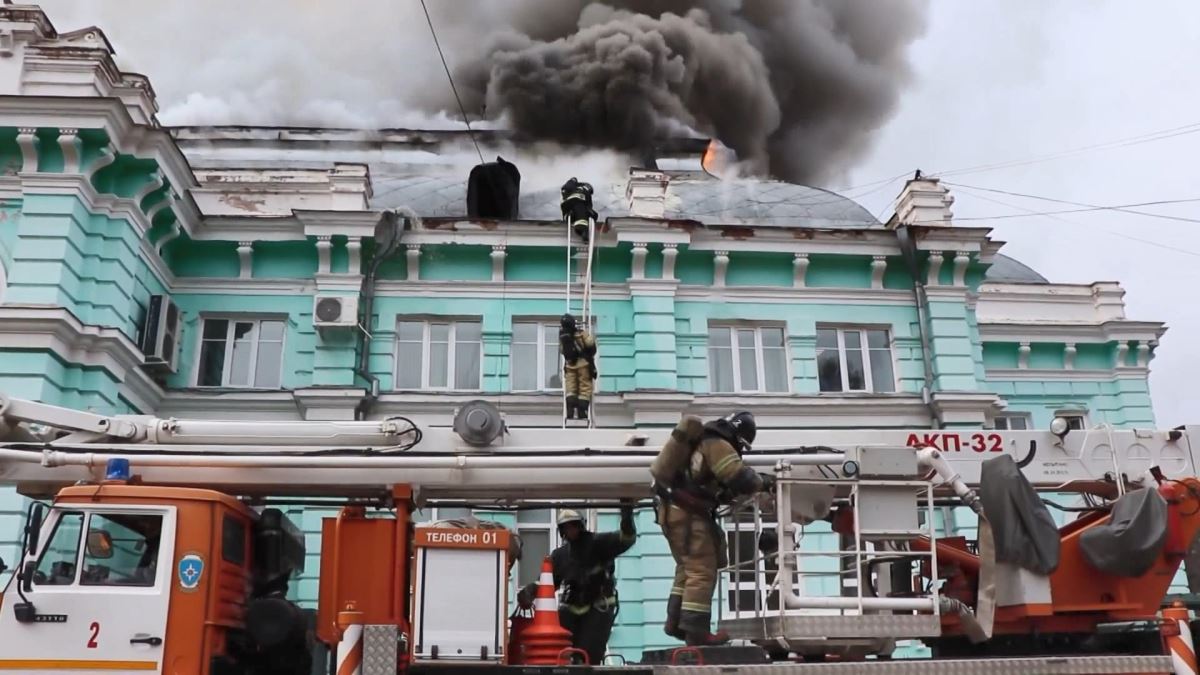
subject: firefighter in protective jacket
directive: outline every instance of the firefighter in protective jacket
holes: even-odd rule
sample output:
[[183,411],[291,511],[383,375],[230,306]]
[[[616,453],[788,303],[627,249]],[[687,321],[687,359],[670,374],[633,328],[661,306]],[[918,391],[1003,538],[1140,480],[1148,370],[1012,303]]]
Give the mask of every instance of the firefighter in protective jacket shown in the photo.
[[560,350],[564,360],[564,375],[563,382],[566,398],[566,414],[568,419],[587,419],[593,392],[593,383],[598,375],[595,363],[596,345],[594,337],[585,329],[578,326],[574,317],[566,313],[561,319],[559,336]]
[[756,424],[750,412],[739,412],[705,424],[699,439],[683,464],[667,485],[655,480],[655,491],[658,501],[658,520],[676,564],[674,582],[668,602],[664,632],[693,646],[721,644],[729,639],[724,633],[711,633],[711,604],[719,570],[727,564],[725,537],[716,519],[716,508],[741,496],[774,489],[775,478],[771,475],[758,474],[743,462],[741,454],[749,449],[756,435]]
[[[550,554],[555,587],[562,591],[559,612],[559,624],[572,633],[572,646],[587,652],[590,665],[602,664],[618,607],[615,576],[615,559],[630,549],[637,539],[632,506],[626,503],[622,505],[620,528],[616,532],[593,533],[588,530],[581,515],[570,509],[560,511],[557,521],[560,535],[564,543]],[[536,592],[536,582],[524,587],[518,595],[518,602],[523,607],[531,606]]]
[[572,230],[584,243],[588,243],[589,225],[589,219],[595,219],[599,216],[593,209],[592,197],[594,191],[591,184],[579,181],[573,176],[561,188],[562,199],[561,204],[562,215],[564,220]]

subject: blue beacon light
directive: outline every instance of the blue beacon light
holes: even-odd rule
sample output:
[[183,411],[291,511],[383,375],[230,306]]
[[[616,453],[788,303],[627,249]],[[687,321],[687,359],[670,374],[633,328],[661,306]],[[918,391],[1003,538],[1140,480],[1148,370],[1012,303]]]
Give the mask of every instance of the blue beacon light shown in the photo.
[[128,481],[131,476],[130,463],[128,459],[124,458],[113,458],[107,461],[105,481]]

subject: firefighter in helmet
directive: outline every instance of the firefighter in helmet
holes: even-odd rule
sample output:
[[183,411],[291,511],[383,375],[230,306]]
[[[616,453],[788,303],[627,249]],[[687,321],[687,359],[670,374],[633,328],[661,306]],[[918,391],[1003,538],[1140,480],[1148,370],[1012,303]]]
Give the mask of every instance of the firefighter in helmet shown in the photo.
[[705,424],[685,460],[668,483],[655,482],[658,520],[676,564],[673,586],[668,602],[664,632],[693,646],[721,644],[728,641],[728,635],[711,632],[711,604],[719,569],[727,565],[725,536],[716,519],[716,508],[739,497],[773,489],[775,476],[756,473],[742,461],[742,454],[749,449],[756,436],[756,423],[750,412],[738,412]]
[[564,375],[563,382],[566,398],[566,414],[568,419],[587,419],[593,392],[593,383],[598,375],[595,363],[596,349],[595,339],[589,331],[577,325],[576,320],[571,314],[565,314],[561,317],[559,337],[560,350],[564,360]]
[[[589,665],[598,665],[602,663],[618,608],[615,574],[615,559],[630,549],[637,539],[632,504],[623,501],[619,531],[594,533],[588,530],[581,514],[571,509],[560,510],[557,520],[559,533],[564,543],[551,553],[554,585],[562,592],[559,607],[559,622],[572,636],[572,646],[587,652]],[[523,588],[517,596],[521,607],[531,607],[536,591],[536,582]]]
[[593,209],[592,197],[594,192],[592,185],[572,177],[561,187],[561,207],[563,219],[574,232],[585,244],[589,241],[589,219],[595,219],[599,216]]

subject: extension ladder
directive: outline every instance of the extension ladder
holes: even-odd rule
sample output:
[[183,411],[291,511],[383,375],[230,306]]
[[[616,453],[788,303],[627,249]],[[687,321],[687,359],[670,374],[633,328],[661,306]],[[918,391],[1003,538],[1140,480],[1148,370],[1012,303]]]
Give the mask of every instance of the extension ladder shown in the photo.
[[[564,216],[563,221],[566,226],[567,279],[566,284],[566,306],[565,313],[571,314],[577,318],[578,324],[595,336],[592,311],[592,290],[593,264],[595,256],[596,222],[594,218],[588,218],[588,236],[586,244],[576,241],[569,217]],[[568,427],[568,422],[573,422],[572,426],[595,427],[595,409],[593,405],[589,412],[587,420],[568,420],[565,379],[564,377],[562,403],[562,425],[564,429]],[[593,404],[595,400],[597,380],[593,382]],[[577,296],[573,295],[572,288],[576,285],[580,286]],[[560,363],[563,363],[560,353]]]

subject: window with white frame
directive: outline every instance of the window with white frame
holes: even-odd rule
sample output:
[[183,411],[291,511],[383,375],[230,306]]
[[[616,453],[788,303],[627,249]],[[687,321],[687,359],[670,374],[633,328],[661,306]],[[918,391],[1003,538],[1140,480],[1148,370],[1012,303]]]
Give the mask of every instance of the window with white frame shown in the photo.
[[1016,431],[1027,430],[1031,428],[1031,418],[1029,414],[1013,413],[994,416],[994,429]]
[[196,385],[202,387],[280,388],[281,383],[285,321],[281,319],[258,319],[231,317],[206,317],[202,320],[200,354],[197,367]]
[[708,339],[709,383],[711,393],[723,393],[786,392],[790,390],[785,330],[782,326],[724,325],[709,326]]
[[1086,413],[1078,410],[1061,410],[1056,412],[1055,416],[1064,419],[1067,423],[1068,430],[1083,430],[1087,428],[1087,424]]
[[820,392],[862,392],[885,393],[895,392],[896,387],[889,332],[885,329],[861,327],[817,327],[817,363]]
[[510,355],[510,372],[511,390],[516,391],[548,391],[561,390],[562,386],[561,358],[558,341],[559,324],[557,322],[515,321],[513,325]]
[[516,529],[522,543],[522,552],[517,571],[518,588],[538,580],[543,560],[561,543],[556,525],[557,509],[551,508],[524,509],[517,512]]
[[395,387],[399,389],[420,390],[480,390],[482,368],[482,333],[480,320],[423,320],[402,318],[398,323],[397,335]]

